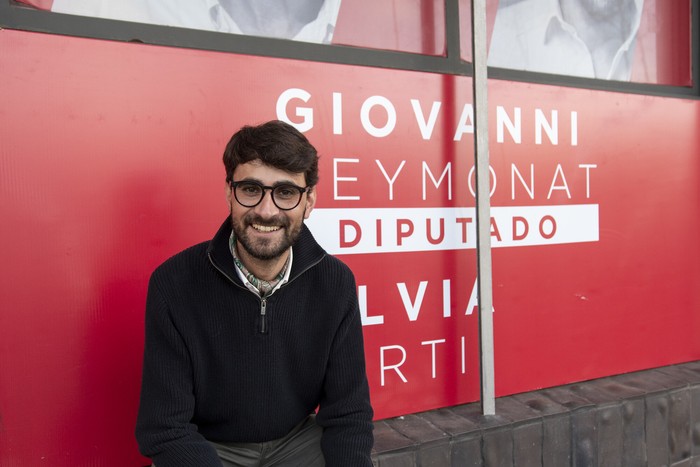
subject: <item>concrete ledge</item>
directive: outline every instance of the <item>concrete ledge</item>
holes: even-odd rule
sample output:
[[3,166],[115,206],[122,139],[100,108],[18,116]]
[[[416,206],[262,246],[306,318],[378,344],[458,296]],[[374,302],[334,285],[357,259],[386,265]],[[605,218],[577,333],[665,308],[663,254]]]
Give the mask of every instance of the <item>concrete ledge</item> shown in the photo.
[[478,402],[375,422],[374,465],[378,467],[440,467],[444,466],[465,467],[495,466],[504,467],[595,467],[645,466],[700,467],[700,361],[691,362],[535,391],[496,399],[496,416],[482,416]]

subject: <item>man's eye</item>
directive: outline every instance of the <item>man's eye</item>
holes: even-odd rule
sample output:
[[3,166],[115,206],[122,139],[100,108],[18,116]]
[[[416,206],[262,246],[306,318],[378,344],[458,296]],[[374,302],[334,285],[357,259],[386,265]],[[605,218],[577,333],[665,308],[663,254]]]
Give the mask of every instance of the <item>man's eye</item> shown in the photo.
[[298,191],[290,187],[277,187],[275,190],[275,194],[276,196],[281,198],[286,199],[292,198],[297,195]]
[[240,186],[239,185],[240,190],[247,195],[255,195],[260,193],[261,189],[259,186],[252,184],[245,184]]

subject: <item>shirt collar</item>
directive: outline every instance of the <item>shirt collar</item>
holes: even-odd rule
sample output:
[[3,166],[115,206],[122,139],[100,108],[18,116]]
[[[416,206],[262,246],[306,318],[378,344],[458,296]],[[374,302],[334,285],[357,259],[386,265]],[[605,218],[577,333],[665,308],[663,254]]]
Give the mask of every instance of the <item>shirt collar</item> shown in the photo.
[[[548,43],[559,34],[563,32],[578,36],[572,25],[565,21],[563,17],[559,0],[546,0],[542,2],[543,7],[546,12],[546,20],[547,25],[545,29],[544,44]],[[632,26],[626,39],[619,50],[628,50],[635,38],[639,29],[643,7],[644,0],[634,0],[634,18],[632,22]]]
[[[285,264],[282,277],[273,288],[269,292],[265,294],[266,297],[271,295],[279,289],[283,285],[288,282],[292,268],[293,256],[293,248],[290,247],[288,260]],[[235,269],[237,274],[247,288],[259,296],[263,296],[260,291],[249,279],[241,268],[236,265]],[[239,260],[235,251],[236,245],[236,240],[233,230],[229,237],[229,248],[234,261],[234,263]]]

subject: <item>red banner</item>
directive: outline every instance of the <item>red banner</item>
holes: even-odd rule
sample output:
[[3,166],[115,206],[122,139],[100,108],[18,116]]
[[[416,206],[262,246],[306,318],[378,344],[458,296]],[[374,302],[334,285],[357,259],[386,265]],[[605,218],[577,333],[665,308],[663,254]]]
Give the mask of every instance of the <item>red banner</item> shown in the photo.
[[[143,310],[148,276],[157,264],[185,247],[211,237],[227,212],[221,156],[226,140],[242,125],[280,117],[302,128],[321,153],[319,200],[308,224],[326,249],[346,261],[356,273],[366,339],[366,356],[373,403],[378,419],[477,400],[479,386],[473,174],[473,115],[470,78],[424,73],[304,62],[54,36],[4,30],[0,32],[0,67],[9,71],[0,90],[4,110],[0,132],[0,206],[3,267],[0,271],[1,412],[0,465],[39,465],[141,465],[132,434],[140,382]],[[501,395],[700,358],[697,311],[700,306],[699,243],[700,105],[695,101],[495,81],[489,87],[496,392]]]

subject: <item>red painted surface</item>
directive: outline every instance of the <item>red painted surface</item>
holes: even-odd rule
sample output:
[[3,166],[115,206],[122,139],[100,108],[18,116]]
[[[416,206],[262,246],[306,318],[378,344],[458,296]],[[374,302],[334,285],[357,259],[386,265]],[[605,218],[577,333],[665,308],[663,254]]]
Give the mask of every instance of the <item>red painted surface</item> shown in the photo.
[[[355,209],[394,208],[418,228],[420,208],[474,207],[466,180],[472,164],[472,134],[453,141],[464,106],[471,103],[471,80],[431,74],[313,63],[71,38],[0,30],[0,68],[4,77],[0,92],[0,231],[2,267],[0,271],[0,464],[4,466],[64,465],[143,466],[132,435],[139,393],[143,310],[147,278],[157,264],[186,246],[210,237],[226,213],[222,150],[231,133],[244,124],[275,118],[278,98],[287,89],[300,87],[312,95],[307,103],[294,99],[287,108],[291,120],[300,123],[295,106],[313,108],[315,126],[306,132],[322,154],[318,215],[334,211],[348,220],[358,219]],[[521,214],[530,206],[538,206],[563,225],[554,208],[597,205],[598,241],[497,247],[493,250],[497,395],[502,395],[699,358],[700,256],[700,188],[700,103],[694,101],[493,81],[489,89],[491,154],[496,183],[491,205]],[[373,400],[378,419],[478,399],[477,314],[466,314],[476,273],[474,249],[340,255],[353,269],[367,296],[366,353]],[[396,126],[384,137],[371,136],[361,122],[362,108],[372,96],[383,96],[396,110]],[[550,118],[557,109],[559,143],[535,142],[537,108]],[[512,118],[520,108],[522,135],[518,144],[507,131],[498,143],[498,106]],[[411,99],[417,100],[426,121],[434,102],[441,101],[433,132],[424,140]],[[437,179],[449,162],[452,170],[452,199],[448,196],[446,179],[438,188],[428,179],[423,197],[424,161]],[[342,94],[342,134],[334,134],[333,93]],[[511,174],[513,163],[527,180],[532,165],[535,183],[532,197]],[[375,104],[368,115],[375,128],[385,127],[386,110]],[[380,249],[398,241],[385,224]],[[577,114],[577,145],[571,145],[571,112]],[[501,223],[498,233],[505,242],[507,227]],[[388,179],[397,173],[390,196]]]

